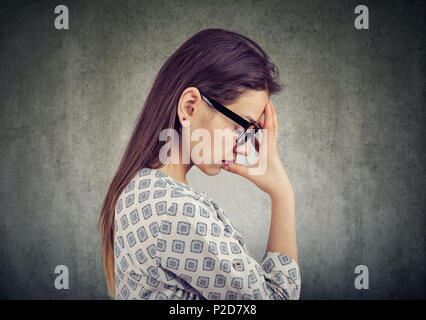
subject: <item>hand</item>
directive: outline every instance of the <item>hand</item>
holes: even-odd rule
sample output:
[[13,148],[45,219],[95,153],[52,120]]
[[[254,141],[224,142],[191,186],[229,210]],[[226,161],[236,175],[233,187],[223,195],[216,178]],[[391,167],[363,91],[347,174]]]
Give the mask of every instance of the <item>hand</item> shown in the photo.
[[[293,192],[292,188],[285,170],[279,157],[276,144],[278,133],[278,122],[275,108],[270,100],[264,109],[264,120],[259,122],[263,135],[261,144],[255,136],[255,146],[256,150],[259,154],[259,160],[251,166],[246,166],[235,163],[231,163],[224,167],[225,170],[242,176],[253,182],[257,186],[272,197],[285,191]],[[249,168],[253,170],[258,167],[261,162],[266,163],[266,170],[263,174],[259,175],[250,174]],[[266,130],[266,140],[265,137],[265,128]]]

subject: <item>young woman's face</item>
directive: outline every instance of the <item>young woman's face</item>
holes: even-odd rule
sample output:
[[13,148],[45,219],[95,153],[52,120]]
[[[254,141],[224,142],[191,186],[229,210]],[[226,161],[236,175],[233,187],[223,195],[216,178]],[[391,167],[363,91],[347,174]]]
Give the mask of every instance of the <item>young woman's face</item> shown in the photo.
[[[211,108],[203,99],[197,101],[193,106],[194,108],[192,114],[188,114],[184,117],[190,120],[190,131],[193,141],[190,142],[191,156],[191,160],[200,170],[209,175],[215,175],[219,173],[222,167],[222,160],[235,161],[238,155],[247,156],[250,150],[250,138],[246,144],[241,146],[236,144],[236,139],[243,129],[240,125],[216,110]],[[267,91],[248,90],[232,104],[224,105],[229,109],[249,122],[256,123],[261,119],[266,105],[269,99]],[[209,143],[202,143],[204,138],[201,134],[197,135],[196,129],[203,129],[198,132],[209,133],[205,136],[210,138],[210,148],[199,148],[201,146],[208,147]],[[201,158],[206,159],[210,161],[201,161]],[[212,151],[205,153],[209,149]]]

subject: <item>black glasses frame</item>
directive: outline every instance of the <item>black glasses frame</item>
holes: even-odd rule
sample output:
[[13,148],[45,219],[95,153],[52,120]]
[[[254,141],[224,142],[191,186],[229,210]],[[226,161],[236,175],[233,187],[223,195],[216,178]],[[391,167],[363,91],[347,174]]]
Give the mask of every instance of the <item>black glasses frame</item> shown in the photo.
[[[246,120],[240,116],[218,102],[212,98],[205,95],[201,90],[197,88],[200,93],[202,98],[211,106],[244,128],[244,131],[237,137],[236,142],[238,145],[242,145],[246,143],[248,139],[257,133],[261,128],[256,123],[250,122]],[[247,133],[247,131],[251,126],[255,126],[251,132]]]

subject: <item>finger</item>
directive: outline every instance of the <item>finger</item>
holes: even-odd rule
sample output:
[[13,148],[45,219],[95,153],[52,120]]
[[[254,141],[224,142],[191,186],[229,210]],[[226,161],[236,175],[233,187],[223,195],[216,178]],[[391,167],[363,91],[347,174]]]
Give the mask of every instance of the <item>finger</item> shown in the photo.
[[269,101],[265,109],[265,118],[264,120],[265,128],[272,132],[273,128],[273,114],[271,109],[271,105]]
[[268,143],[272,143],[273,138],[272,138],[274,134],[273,135],[274,130],[273,119],[273,114],[272,109],[270,101],[267,105],[265,115],[265,128],[267,136],[266,142],[267,141]]
[[258,121],[258,126],[259,124],[260,128],[264,128],[264,121],[265,120],[261,119]]
[[275,137],[277,137],[278,133],[278,123],[276,110],[271,101],[271,108],[273,111],[273,118],[274,128],[273,132]]
[[228,164],[223,166],[223,169],[227,171],[232,173],[237,174],[243,177],[248,178],[248,167],[245,166],[240,164],[234,163],[230,163]]
[[[268,143],[270,143],[271,140],[269,136],[268,135],[268,130],[266,129],[261,129],[262,133],[262,138],[260,143],[259,150],[255,150],[259,153],[259,158],[266,155],[267,151],[267,147]],[[266,133],[266,137],[265,135]]]
[[233,165],[226,170],[233,173],[238,174],[244,177],[250,181],[254,182],[257,175],[256,173],[252,174],[252,170],[253,171],[255,172],[259,170],[260,166],[260,162],[258,159],[255,163],[250,166],[245,166],[233,163],[230,165]]
[[255,149],[259,154],[260,143],[257,137],[255,135],[254,137],[254,141],[255,139],[254,144]]

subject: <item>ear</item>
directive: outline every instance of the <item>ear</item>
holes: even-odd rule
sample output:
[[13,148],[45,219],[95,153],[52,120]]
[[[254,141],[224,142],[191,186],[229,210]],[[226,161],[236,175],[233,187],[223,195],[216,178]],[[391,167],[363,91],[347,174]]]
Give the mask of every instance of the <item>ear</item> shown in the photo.
[[197,88],[193,87],[187,87],[182,93],[178,103],[177,109],[177,113],[179,121],[182,126],[183,121],[187,120],[191,121],[193,119],[194,113],[199,103],[202,99],[200,94]]

